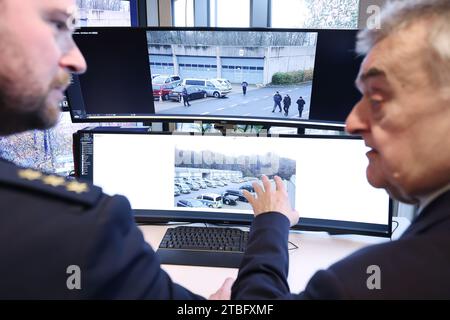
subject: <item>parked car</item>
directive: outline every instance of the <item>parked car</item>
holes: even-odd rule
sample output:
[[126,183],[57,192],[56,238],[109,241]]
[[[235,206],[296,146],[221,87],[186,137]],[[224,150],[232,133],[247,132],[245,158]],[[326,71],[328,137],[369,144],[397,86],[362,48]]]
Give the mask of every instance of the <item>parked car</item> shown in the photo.
[[215,181],[206,179],[204,180],[208,188],[209,187],[216,188],[218,186]]
[[228,193],[224,193],[222,197],[222,202],[227,205],[233,205],[233,206],[237,205],[237,200],[238,202],[239,198],[240,197],[232,195]]
[[249,202],[248,201],[244,196],[242,190],[231,189],[227,189],[225,193],[224,192],[224,196],[229,195],[237,196],[239,201],[245,202]]
[[220,83],[226,87],[230,90],[232,90],[232,85],[230,81],[226,79],[222,78],[217,78],[213,80],[217,80]]
[[[193,100],[207,97],[206,91],[202,89],[192,86],[186,86],[186,89],[188,94],[188,98],[189,100]],[[182,100],[182,96],[183,86],[179,86],[175,88],[174,88],[170,94],[168,96],[169,99],[173,101],[181,102]]]
[[214,182],[215,182],[217,186],[222,187],[226,185],[220,180],[214,180]]
[[203,202],[199,200],[195,199],[184,199],[177,201],[177,207],[184,207],[201,208],[207,208],[208,206]]
[[187,184],[191,190],[196,191],[198,191],[200,189],[200,185],[195,182],[191,181],[186,181],[185,184]]
[[190,85],[205,90],[208,96],[213,96],[217,98],[223,97],[231,91],[227,86],[220,83],[219,81],[215,80],[197,79],[189,78],[185,78],[182,83],[184,85]]
[[243,185],[238,188],[242,190],[244,189],[248,191],[253,193],[255,192],[253,187],[254,186],[250,185],[246,184],[248,185]]
[[174,196],[179,196],[181,193],[179,188],[175,185],[174,188]]
[[196,179],[195,181],[202,189],[206,189],[207,187],[206,183],[202,180],[200,180]]
[[206,194],[203,194],[198,196],[197,199],[201,200],[201,201],[209,207],[214,208],[221,208],[222,206],[222,196],[218,194],[210,193]]
[[182,80],[180,76],[178,75],[158,75],[152,79],[152,84],[171,84],[175,87],[181,84]]
[[169,95],[175,87],[174,85],[170,84],[152,84],[153,90],[153,95],[154,99],[159,100],[167,100],[169,99]]
[[175,183],[175,187],[176,185],[179,189],[181,193],[186,194],[190,193],[191,191],[191,190],[186,184],[182,183]]

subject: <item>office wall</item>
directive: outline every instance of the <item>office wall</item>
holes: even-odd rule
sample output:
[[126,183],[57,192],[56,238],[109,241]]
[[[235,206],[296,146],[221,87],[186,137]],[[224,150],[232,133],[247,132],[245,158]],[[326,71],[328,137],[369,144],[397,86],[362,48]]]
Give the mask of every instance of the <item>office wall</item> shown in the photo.
[[250,21],[251,27],[265,27],[269,26],[269,0],[252,0],[251,3],[251,11],[250,13],[251,17]]
[[204,26],[204,27],[208,26],[209,10],[208,4],[208,0],[194,0],[194,25],[199,27]]
[[172,26],[172,11],[171,0],[158,0],[159,20],[159,26]]
[[[160,26],[168,26],[172,25],[172,15],[171,0],[147,0],[147,8],[149,25],[156,25],[154,21],[158,21]],[[264,27],[268,26],[270,14],[268,4],[268,0],[253,0],[251,3],[251,22],[253,27]],[[359,11],[358,28],[364,28],[367,24],[367,18],[371,15],[367,13],[367,8],[371,5],[376,5],[381,7],[385,4],[387,0],[360,0]],[[196,15],[195,22],[196,26],[207,26],[207,0],[195,0],[195,11]],[[204,5],[204,9],[200,8]]]
[[159,24],[159,19],[158,4],[158,0],[147,0],[147,22],[148,26],[158,26]]

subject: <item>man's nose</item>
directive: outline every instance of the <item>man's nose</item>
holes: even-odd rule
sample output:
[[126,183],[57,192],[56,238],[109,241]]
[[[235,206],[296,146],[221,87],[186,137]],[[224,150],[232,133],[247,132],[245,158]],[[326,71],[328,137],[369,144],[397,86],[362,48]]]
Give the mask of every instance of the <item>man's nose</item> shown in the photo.
[[362,101],[359,101],[353,108],[346,120],[346,131],[351,134],[361,134],[366,131],[367,131],[369,127],[368,124],[365,113],[364,108]]
[[87,68],[87,66],[86,61],[84,57],[77,46],[73,46],[71,50],[66,53],[61,59],[60,61],[60,65],[71,73],[80,74],[85,72]]

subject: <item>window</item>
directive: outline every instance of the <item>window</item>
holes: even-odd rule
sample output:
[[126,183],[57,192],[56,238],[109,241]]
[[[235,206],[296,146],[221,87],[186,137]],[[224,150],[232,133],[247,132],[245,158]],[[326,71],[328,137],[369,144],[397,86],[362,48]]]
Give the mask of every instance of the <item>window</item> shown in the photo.
[[194,26],[194,0],[172,0],[173,16],[173,22],[174,26],[183,27]]
[[[72,143],[72,134],[84,128],[88,125],[83,123],[77,124],[72,124],[69,112],[62,112],[58,124],[52,128],[47,130],[34,130],[12,135],[5,137],[0,137],[0,157],[13,162],[18,165],[32,168],[59,175],[66,176],[74,170]],[[103,123],[104,126],[119,125],[127,125],[123,124]],[[138,126],[134,123],[129,123],[128,126]]]
[[77,0],[76,3],[80,11],[79,27],[90,26],[131,26],[130,4],[130,0],[110,0],[106,1],[90,0]]
[[358,25],[358,20],[359,0],[277,0],[271,2],[271,26],[278,28],[317,28],[330,29],[334,28],[341,29],[357,29]]
[[213,27],[250,27],[250,0],[210,0],[210,25]]

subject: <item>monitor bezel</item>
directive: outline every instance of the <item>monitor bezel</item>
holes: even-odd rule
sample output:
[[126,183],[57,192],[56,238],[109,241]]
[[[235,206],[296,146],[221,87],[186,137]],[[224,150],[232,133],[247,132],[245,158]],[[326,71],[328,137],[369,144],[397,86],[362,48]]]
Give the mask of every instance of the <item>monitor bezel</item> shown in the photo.
[[[154,122],[171,123],[175,122],[184,123],[190,123],[200,121],[204,123],[233,124],[256,125],[284,127],[292,127],[343,131],[345,131],[345,121],[335,121],[308,119],[296,120],[282,119],[266,117],[256,117],[248,118],[237,116],[192,115],[168,114],[161,115],[155,114],[151,115],[123,116],[112,117],[106,116],[96,116],[88,118],[80,118],[74,117],[69,99],[68,102],[71,118],[73,123],[91,123],[114,122]],[[77,29],[78,32],[98,30],[129,29],[133,30],[154,31],[223,31],[266,32],[314,32],[321,33],[341,31],[342,32],[357,32],[357,29],[326,29],[294,28],[264,28],[260,27],[242,28],[216,27],[84,27]],[[314,65],[314,69],[317,70],[317,59],[315,59]],[[313,80],[317,72],[314,71]]]
[[[226,213],[226,217],[220,215],[214,216],[207,212],[197,211],[192,210],[187,211],[177,210],[151,210],[133,209],[134,217],[137,223],[143,223],[156,224],[161,223],[165,224],[175,222],[198,223],[209,223],[233,226],[249,226],[253,219],[253,215]],[[323,231],[333,234],[355,234],[371,236],[391,237],[392,232],[393,200],[389,197],[388,225],[383,225],[368,223],[353,222],[338,220],[330,220],[306,218],[301,219],[298,224],[292,227],[292,229],[304,231]],[[78,131],[76,135],[77,139],[83,134],[87,133],[94,134],[135,134],[168,135],[174,134],[169,132],[154,132],[141,128],[128,129],[109,127],[102,127],[98,128],[88,128]],[[361,136],[347,135],[300,135],[282,134],[278,135],[262,134],[245,134],[237,133],[230,136],[243,137],[268,137],[291,138],[300,138],[351,140],[362,140]],[[228,136],[220,133],[207,133],[177,132],[176,135],[197,136]],[[78,142],[76,153],[79,157],[82,153],[82,146]],[[76,172],[80,172],[81,161],[76,161]]]

